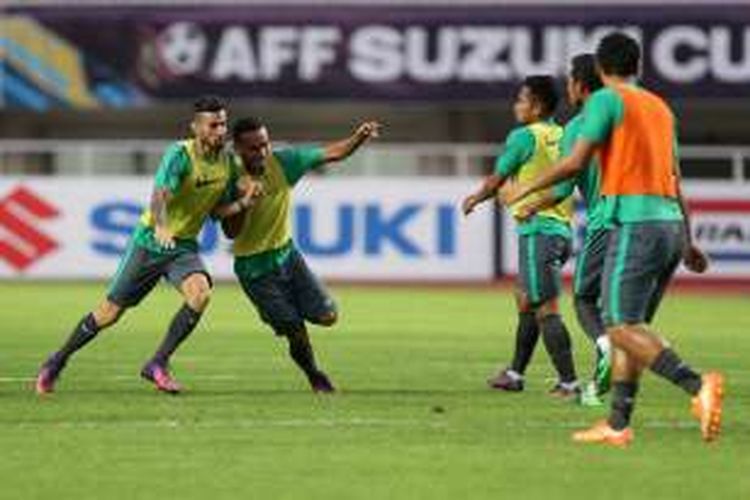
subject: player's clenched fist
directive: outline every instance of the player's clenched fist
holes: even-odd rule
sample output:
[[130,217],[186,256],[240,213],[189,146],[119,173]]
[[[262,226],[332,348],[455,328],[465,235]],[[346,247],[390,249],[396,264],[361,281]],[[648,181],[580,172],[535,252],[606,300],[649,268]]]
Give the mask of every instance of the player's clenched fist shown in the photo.
[[365,140],[372,138],[378,138],[380,134],[380,130],[381,126],[379,122],[375,121],[366,121],[359,125],[355,131],[355,135]]

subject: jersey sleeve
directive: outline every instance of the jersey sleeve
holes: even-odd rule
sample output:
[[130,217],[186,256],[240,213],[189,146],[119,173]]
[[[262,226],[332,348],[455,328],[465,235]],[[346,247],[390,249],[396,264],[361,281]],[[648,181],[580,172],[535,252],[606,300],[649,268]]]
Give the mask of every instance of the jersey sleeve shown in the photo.
[[162,157],[155,176],[155,188],[160,189],[166,189],[174,194],[178,189],[182,181],[189,172],[190,166],[189,156],[183,145],[179,143],[173,143],[165,152]]
[[622,102],[620,97],[613,91],[606,88],[596,92],[589,98],[584,106],[582,122],[579,138],[584,139],[595,144],[599,144],[605,141],[611,134],[614,128],[620,120],[622,116]]
[[287,182],[290,186],[294,186],[307,172],[323,164],[324,160],[324,149],[321,147],[296,147],[282,149],[274,152],[282,167]]
[[516,173],[520,167],[532,157],[535,146],[535,140],[533,135],[527,128],[523,127],[514,130],[508,135],[503,152],[496,160],[494,172],[503,177],[509,177]]
[[576,178],[572,178],[561,182],[553,186],[552,191],[554,197],[558,199],[563,199],[567,198],[573,194],[575,188],[576,182]]

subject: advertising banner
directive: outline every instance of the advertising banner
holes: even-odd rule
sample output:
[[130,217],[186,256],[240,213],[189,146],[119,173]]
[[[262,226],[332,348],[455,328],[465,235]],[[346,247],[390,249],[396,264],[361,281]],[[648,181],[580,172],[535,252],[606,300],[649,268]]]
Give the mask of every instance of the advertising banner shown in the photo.
[[[306,257],[311,267],[326,279],[361,281],[488,281],[494,278],[494,239],[491,207],[479,210],[468,219],[460,217],[458,202],[476,184],[476,179],[421,178],[329,179],[311,177],[296,188],[292,218],[296,245]],[[0,180],[0,279],[108,279],[114,272],[151,189],[151,180],[144,178],[66,178],[21,178]],[[219,278],[233,278],[229,240],[225,240],[216,224],[206,224],[199,240],[203,255],[212,273]]]
[[309,98],[440,101],[510,98],[518,81],[526,75],[540,73],[564,74],[571,56],[592,49],[602,36],[615,29],[624,29],[642,41],[644,52],[644,78],[646,85],[669,96],[728,98],[750,97],[750,8],[740,4],[717,6],[709,2],[701,5],[506,5],[408,6],[307,5],[302,8],[274,5],[260,5],[87,7],[83,6],[9,8],[1,21],[5,53],[3,92],[8,105],[42,109],[57,106],[133,106],[157,100],[184,99],[206,92],[246,98],[305,99]]
[[[716,280],[721,278],[742,279],[750,279],[750,186],[734,185],[727,183],[697,182],[687,182],[684,187],[690,208],[694,242],[707,253],[711,261],[710,271],[703,275],[691,274],[681,267],[677,275],[700,279]],[[504,212],[501,237],[501,266],[504,274],[515,275],[518,271],[518,251],[515,221]],[[576,252],[581,246],[585,230],[583,224],[576,225],[574,245]],[[577,203],[576,219],[585,224],[585,210],[582,203]],[[566,275],[571,276],[574,266],[574,258],[567,263],[564,269]]]

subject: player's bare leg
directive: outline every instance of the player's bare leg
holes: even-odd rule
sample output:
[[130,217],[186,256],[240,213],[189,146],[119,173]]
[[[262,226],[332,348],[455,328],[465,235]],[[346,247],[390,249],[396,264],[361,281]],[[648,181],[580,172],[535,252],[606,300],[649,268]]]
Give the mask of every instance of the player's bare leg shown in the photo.
[[55,384],[68,361],[71,356],[95,338],[98,333],[116,323],[126,309],[106,299],[99,306],[80,320],[69,337],[60,349],[54,353],[44,362],[39,371],[36,380],[35,389],[38,394],[45,394],[53,392]]
[[164,338],[153,357],[143,368],[141,372],[142,377],[154,383],[157,389],[164,392],[175,394],[181,392],[181,387],[169,372],[169,360],[178,347],[190,334],[198,323],[210,300],[211,286],[206,275],[202,273],[192,273],[181,283],[181,291],[186,302],[174,316]]
[[612,412],[608,424],[612,430],[619,431],[628,428],[636,394],[638,376],[633,375],[645,367],[680,387],[693,397],[692,401],[693,415],[700,420],[702,438],[707,441],[715,440],[720,431],[724,388],[724,377],[717,373],[709,373],[702,376],[693,370],[668,346],[666,342],[645,324],[632,324],[613,327],[607,330],[613,345],[613,389]]

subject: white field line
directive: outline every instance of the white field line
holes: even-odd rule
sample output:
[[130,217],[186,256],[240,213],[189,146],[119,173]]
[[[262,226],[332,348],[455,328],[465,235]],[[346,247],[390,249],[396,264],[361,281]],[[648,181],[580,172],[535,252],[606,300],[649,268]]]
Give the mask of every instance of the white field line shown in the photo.
[[[205,381],[234,381],[248,378],[239,375],[223,374],[218,374],[216,375],[208,375],[190,376],[190,380]],[[140,380],[139,374],[135,373],[130,375],[117,375],[105,377],[76,377],[76,380],[81,381],[91,381],[95,380],[110,381],[117,381]],[[29,377],[0,377],[0,383],[16,383],[31,382],[35,381],[35,377]]]
[[[248,379],[247,375],[238,374],[219,374],[191,375],[184,377],[192,381],[235,381]],[[96,377],[75,377],[75,380],[87,382],[95,380],[102,381],[122,381],[139,380],[140,378],[137,372],[125,374]],[[31,382],[35,381],[35,376],[0,376],[0,384],[7,383],[9,384]],[[732,369],[725,372],[730,378],[730,384],[732,379],[736,377],[745,378],[750,378],[750,369]],[[554,383],[557,379],[550,377],[534,377],[526,379],[535,383],[537,382],[548,385]],[[583,383],[588,381],[582,378]]]
[[[121,429],[216,429],[295,428],[395,428],[458,429],[462,426],[458,423],[452,423],[436,417],[432,419],[401,419],[353,418],[314,419],[262,419],[248,418],[240,419],[186,420],[170,419],[105,421],[101,420],[64,420],[36,421],[0,423],[0,429],[36,429],[43,428],[66,429],[106,429],[110,428]],[[506,421],[496,427],[515,429],[558,429],[571,430],[585,428],[591,424],[590,420],[557,422],[545,420],[529,421]],[[637,427],[649,429],[698,429],[698,423],[693,420],[651,420],[640,423]],[[735,421],[732,427],[743,426]]]
[[45,421],[0,423],[0,428],[34,429],[39,428],[80,428],[87,429],[110,428],[177,428],[195,429],[230,428],[234,429],[251,428],[337,428],[345,427],[360,428],[395,427],[446,428],[445,422],[416,419],[343,418],[339,419],[260,419],[246,418],[244,419],[210,420],[185,420],[169,419],[113,421],[85,420],[59,421]]

